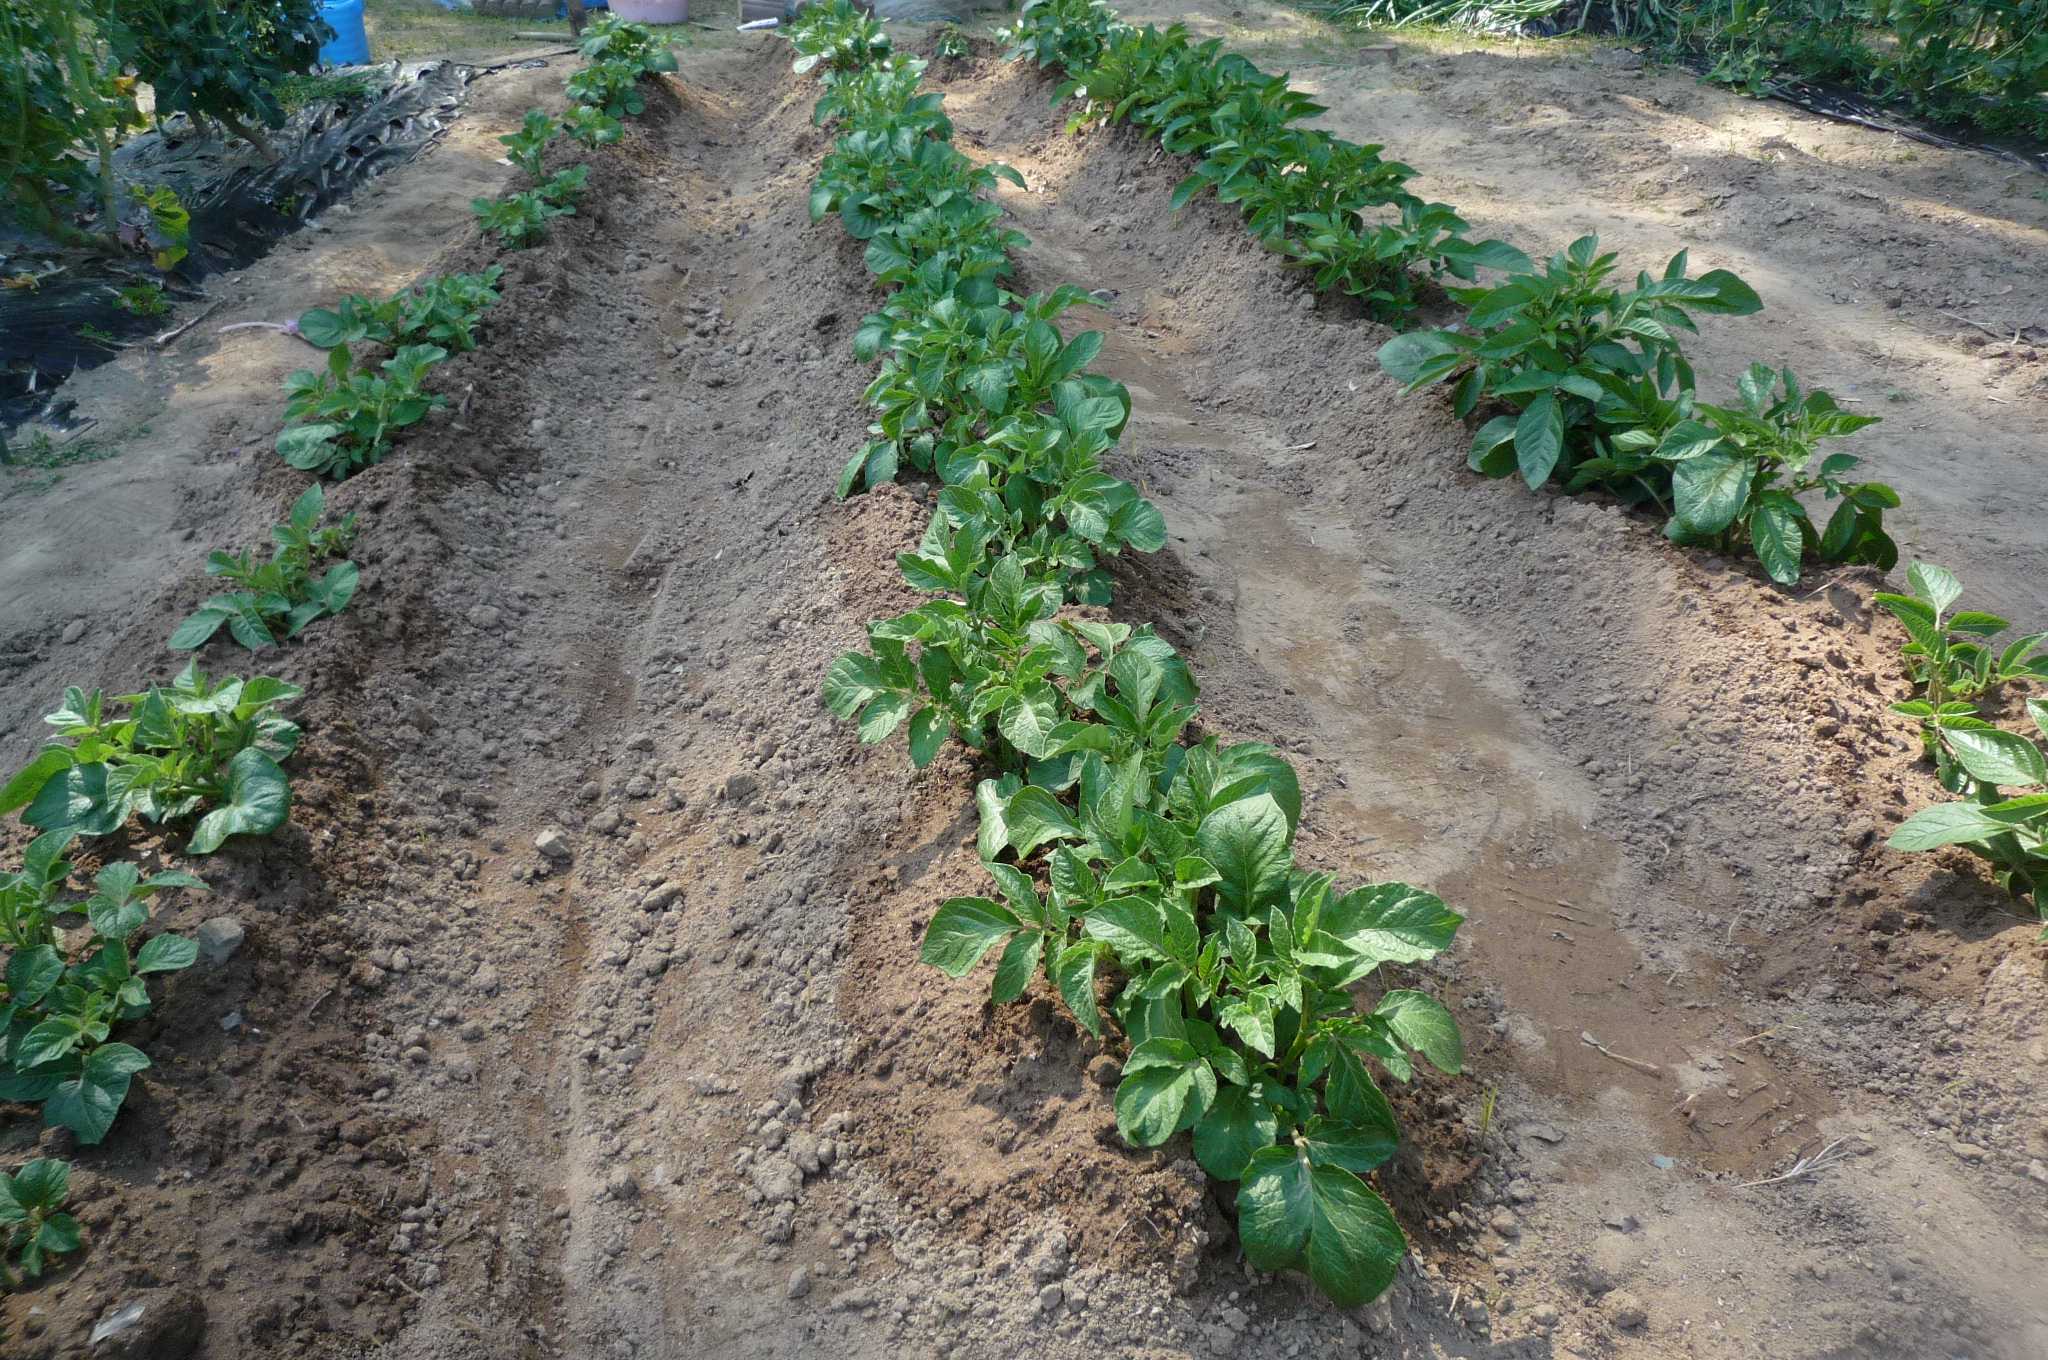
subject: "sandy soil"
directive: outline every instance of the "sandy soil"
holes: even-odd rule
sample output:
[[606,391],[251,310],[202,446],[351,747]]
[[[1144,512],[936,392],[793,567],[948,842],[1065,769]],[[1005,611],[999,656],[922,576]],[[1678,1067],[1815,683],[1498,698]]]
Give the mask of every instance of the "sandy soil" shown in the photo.
[[[1769,590],[1743,565],[1681,555],[1613,509],[1476,481],[1461,471],[1465,434],[1436,401],[1400,397],[1370,362],[1387,332],[1307,296],[1213,204],[1161,228],[1178,165],[1127,133],[1064,137],[1037,75],[987,59],[934,66],[966,150],[1019,166],[1024,282],[1106,289],[1104,362],[1138,403],[1123,462],[1167,511],[1170,548],[1125,570],[1116,613],[1155,621],[1195,665],[1212,727],[1285,745],[1304,775],[1303,859],[1319,867],[1429,882],[1470,917],[1462,948],[1431,973],[1467,1019],[1472,1074],[1402,1093],[1411,1144],[1384,1176],[1418,1248],[1387,1300],[1351,1315],[1247,1268],[1184,1147],[1137,1155],[1117,1143],[1098,1051],[1044,1000],[999,1012],[909,960],[932,904],[974,878],[970,766],[953,755],[913,777],[899,749],[860,750],[814,699],[825,662],[904,597],[891,560],[923,525],[919,486],[833,503],[828,487],[864,420],[849,338],[872,299],[854,244],[805,222],[814,94],[767,39],[707,42],[626,144],[594,162],[592,209],[516,258],[479,350],[442,370],[452,409],[331,498],[365,515],[363,595],[266,668],[309,684],[294,826],[206,865],[215,892],[175,903],[173,925],[232,915],[248,933],[233,959],[172,979],[141,1043],[158,1061],[104,1147],[73,1152],[92,1249],[0,1312],[23,1356],[1193,1356],[2038,1356],[2048,1344],[2037,1280],[2048,1258],[2043,951],[1963,859],[1890,857],[1881,838],[1930,788],[1884,705],[1898,690],[1867,572]],[[16,761],[65,682],[131,687],[169,665],[160,641],[197,599],[206,547],[258,539],[300,484],[267,450],[282,413],[272,385],[303,358],[276,337],[200,333],[172,359],[124,359],[85,405],[158,432],[9,511],[0,564],[0,739]],[[1643,128],[1602,130],[1603,95],[1573,97],[1584,122],[1509,139],[1411,78],[1423,60],[1489,71],[1507,55],[1430,53],[1345,79],[1410,162],[1474,177],[1441,193],[1531,247],[1587,225],[1749,274],[1820,381],[1872,395],[1854,274],[1889,237],[1782,261],[1787,294],[1720,228],[1595,191]],[[1963,484],[1995,460],[2022,486],[2041,394],[1930,333],[1923,353],[1955,366],[1906,408],[1946,433],[1975,406],[1972,470],[1945,469],[1889,420],[1871,452],[1917,507],[1905,522],[1999,605],[2039,618],[2042,538],[2030,521],[1975,518]],[[551,78],[473,108],[462,133],[361,205],[325,288],[381,287],[493,257],[458,221],[492,168],[486,148]],[[1524,52],[1490,97],[1631,82],[1695,101],[1691,130],[1787,118],[1817,211],[1839,212],[1866,173],[1844,132],[1678,82]],[[291,314],[310,300],[326,243],[249,271],[228,321]],[[1909,282],[2000,269],[2017,288],[2031,238],[1966,233],[1967,245],[1940,240]],[[1955,214],[1992,202],[2002,168],[1960,157],[1920,190]],[[118,522],[111,495],[137,500],[115,566],[80,527]],[[1732,321],[1702,338],[1709,375],[1750,353]],[[93,1321],[136,1300],[143,1326],[88,1352]],[[1849,1156],[1814,1177],[1758,1185],[1831,1143]],[[1507,178],[1524,160],[1571,179],[1537,199]],[[14,1158],[37,1140],[20,1118],[0,1136]],[[1917,300],[1872,321],[1910,328]],[[140,832],[113,851],[165,853]]]

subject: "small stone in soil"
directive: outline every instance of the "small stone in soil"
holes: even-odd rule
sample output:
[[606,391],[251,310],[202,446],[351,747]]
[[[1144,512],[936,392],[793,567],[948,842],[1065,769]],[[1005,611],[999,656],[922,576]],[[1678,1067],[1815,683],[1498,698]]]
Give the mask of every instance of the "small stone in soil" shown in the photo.
[[237,919],[229,917],[215,917],[202,923],[196,933],[196,942],[200,955],[209,963],[217,966],[227,961],[241,946],[245,937],[244,928]]

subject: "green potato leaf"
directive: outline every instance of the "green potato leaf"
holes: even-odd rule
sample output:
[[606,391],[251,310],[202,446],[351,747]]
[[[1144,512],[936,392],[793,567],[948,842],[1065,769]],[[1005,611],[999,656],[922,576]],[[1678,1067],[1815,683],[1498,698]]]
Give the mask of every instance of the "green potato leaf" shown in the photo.
[[1236,1180],[1243,1176],[1254,1155],[1274,1144],[1279,1135],[1279,1122],[1274,1112],[1245,1085],[1222,1086],[1208,1111],[1194,1127],[1194,1144],[1197,1160],[1208,1174],[1220,1180]]
[[1136,1147],[1157,1146],[1173,1135],[1193,1126],[1208,1109],[1218,1093],[1214,1070],[1189,1042],[1177,1038],[1155,1037],[1137,1046],[1127,1061],[1114,1103],[1120,1133]]
[[1462,1072],[1463,1047],[1460,1031],[1449,1010],[1434,998],[1420,991],[1402,989],[1388,992],[1372,1013],[1385,1021],[1396,1038],[1426,1059],[1439,1070],[1451,1076]]
[[921,959],[956,978],[966,975],[992,947],[1023,928],[1023,924],[1007,907],[986,898],[963,897],[951,899],[941,906],[928,926],[920,950]]
[[187,848],[189,854],[212,854],[228,837],[239,834],[266,835],[281,827],[288,817],[291,800],[289,779],[276,761],[264,751],[252,747],[238,752],[228,765],[224,802],[201,819]]
[[1943,736],[1958,762],[1973,779],[1997,786],[2029,786],[2048,783],[2048,763],[2039,747],[2024,737],[1996,729],[1962,730],[1950,729]]

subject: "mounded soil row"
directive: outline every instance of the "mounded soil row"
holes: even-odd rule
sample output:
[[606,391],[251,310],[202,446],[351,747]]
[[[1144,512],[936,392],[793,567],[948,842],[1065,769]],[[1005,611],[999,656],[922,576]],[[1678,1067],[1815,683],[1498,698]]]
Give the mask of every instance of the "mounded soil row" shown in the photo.
[[[1041,991],[1005,1010],[914,961],[932,907],[975,884],[971,764],[957,750],[916,774],[898,746],[865,750],[818,705],[818,678],[870,619],[913,603],[892,561],[925,524],[925,485],[833,502],[831,482],[867,421],[850,336],[875,301],[856,242],[805,219],[808,182],[827,144],[780,43],[708,44],[593,169],[586,209],[508,267],[479,349],[437,370],[450,408],[329,499],[364,516],[357,603],[260,667],[307,685],[292,827],[202,865],[214,892],[173,902],[165,925],[235,917],[247,941],[227,963],[176,976],[133,1040],[156,1059],[103,1147],[71,1150],[90,1250],[0,1311],[18,1354],[568,1356],[2036,1355],[2048,1336],[2030,1281],[2048,1232],[2029,1162],[2048,1155],[2041,951],[1965,858],[1889,856],[1881,838],[1932,789],[1894,718],[1896,637],[1856,572],[1773,591],[1744,564],[1683,555],[1617,509],[1478,481],[1461,471],[1466,434],[1438,400],[1400,397],[1371,359],[1388,331],[1308,296],[1213,203],[1165,215],[1178,165],[1126,131],[1064,137],[1044,79],[989,57],[933,64],[964,150],[1017,164],[1032,187],[1003,197],[1029,236],[1019,283],[1102,289],[1103,360],[1137,402],[1119,470],[1160,502],[1174,536],[1164,553],[1119,565],[1118,617],[1153,621],[1194,665],[1212,730],[1283,745],[1302,769],[1306,865],[1428,884],[1469,916],[1460,949],[1423,977],[1465,1016],[1472,1069],[1400,1094],[1410,1144],[1382,1176],[1418,1248],[1389,1299],[1352,1315],[1241,1264],[1227,1218],[1182,1145],[1136,1153],[1116,1139],[1104,1053]],[[18,761],[65,682],[125,691],[176,667],[160,642],[205,592],[196,567],[207,545],[258,541],[303,483],[266,451],[282,403],[221,413],[214,444],[256,452],[184,507],[153,606],[98,614],[73,644],[49,618],[18,628],[0,730]],[[1835,1139],[1853,1160],[1814,1179],[1753,1186]],[[171,843],[135,829],[93,851],[163,862]],[[136,1301],[143,1323],[93,1350],[93,1322]],[[496,250],[462,238],[428,272],[479,268]],[[241,671],[249,658],[218,643],[201,663]],[[28,1120],[8,1124],[9,1156],[31,1155]]]

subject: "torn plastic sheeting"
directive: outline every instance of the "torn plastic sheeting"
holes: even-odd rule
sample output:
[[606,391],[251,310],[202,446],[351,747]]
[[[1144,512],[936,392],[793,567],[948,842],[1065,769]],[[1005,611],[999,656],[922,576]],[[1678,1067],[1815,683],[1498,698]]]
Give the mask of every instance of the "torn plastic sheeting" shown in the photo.
[[[418,154],[442,135],[475,79],[496,70],[547,65],[530,59],[482,69],[449,62],[359,68],[383,89],[359,104],[326,103],[299,111],[274,138],[281,150],[276,164],[219,168],[229,149],[188,136],[176,138],[148,133],[131,140],[117,156],[125,182],[168,183],[179,191],[191,214],[189,254],[162,282],[173,298],[192,297],[191,285],[213,273],[246,266],[366,181]],[[95,367],[117,354],[121,343],[157,333],[169,324],[164,317],[137,317],[118,306],[118,289],[153,276],[133,262],[75,258],[38,288],[0,290],[0,429],[30,418],[73,371]],[[31,245],[6,250],[16,260],[59,253]]]
[[335,106],[325,108],[302,128],[297,145],[272,165],[241,167],[206,188],[188,204],[192,214],[192,253],[181,273],[194,279],[223,268],[240,267],[260,257],[276,241],[349,194],[360,184],[407,160],[436,140],[460,105],[469,85],[483,71],[443,60],[416,69],[409,79],[397,75],[396,62],[389,67],[396,79],[386,92],[357,112],[343,116]]

